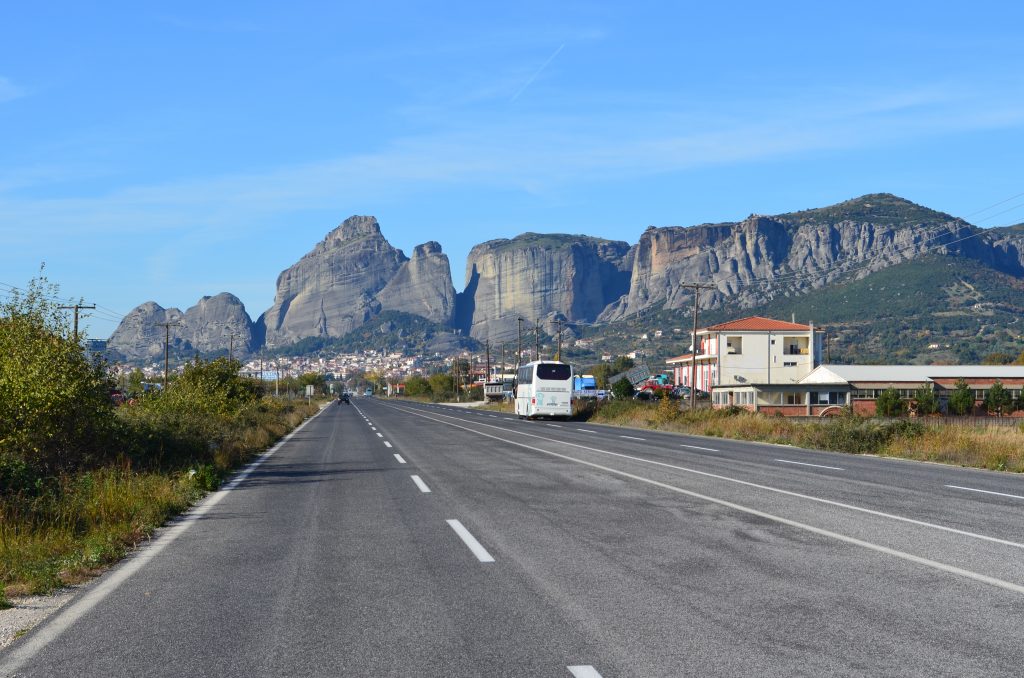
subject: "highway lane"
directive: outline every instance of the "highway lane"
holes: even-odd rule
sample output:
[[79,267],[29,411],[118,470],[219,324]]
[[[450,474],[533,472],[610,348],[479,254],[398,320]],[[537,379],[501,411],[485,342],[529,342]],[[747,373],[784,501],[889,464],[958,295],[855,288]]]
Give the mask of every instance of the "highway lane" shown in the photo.
[[[922,483],[916,490],[894,489],[884,483],[854,482],[773,465],[775,455],[761,458],[761,472],[751,461],[741,474],[736,467],[709,469],[699,460],[680,461],[674,448],[659,447],[653,438],[642,441],[606,430],[603,439],[579,442],[576,435],[538,423],[494,424],[467,413],[454,416],[441,409],[431,416],[438,421],[472,428],[484,436],[498,436],[588,464],[611,465],[631,475],[640,476],[655,483],[668,481],[675,490],[703,495],[710,493],[716,501],[738,503],[760,512],[836,533],[851,539],[869,540],[874,547],[902,551],[905,557],[940,561],[931,566],[966,569],[966,576],[993,577],[1021,587],[1020,555],[1024,554],[1024,542],[1019,541],[1021,509],[1014,507],[992,508],[986,495],[972,493],[953,502],[934,493],[942,487]],[[929,471],[944,468],[927,464],[912,465]],[[945,468],[949,473],[963,473],[967,469]]]
[[[742,445],[721,453],[676,447],[681,441],[712,449],[706,440],[597,427],[527,422],[489,414],[360,398],[351,406],[331,406],[122,583],[71,618],[62,613],[0,655],[0,675],[124,675],[569,676],[1018,675],[1024,595],[1020,548],[774,491],[829,495],[894,510],[942,496],[887,477],[911,472],[884,460],[866,460],[901,470],[839,481],[827,469],[777,464]],[[959,501],[962,511],[1000,513],[982,536],[1012,541],[1022,512],[1009,498],[974,494]],[[865,461],[857,458],[792,451],[792,461],[827,460]],[[131,566],[131,560],[88,588],[82,600]],[[944,467],[910,464],[927,470],[947,479]],[[767,489],[714,477],[729,474]],[[976,529],[986,522],[966,517],[961,523]],[[996,580],[972,579],[955,568]],[[947,515],[929,510],[906,517]]]
[[872,509],[895,512],[973,532],[996,532],[1015,542],[1024,542],[1024,521],[1020,520],[1024,502],[1024,476],[897,459],[808,450],[788,446],[636,430],[588,423],[535,421],[527,423],[509,415],[452,408],[446,405],[410,405],[475,424],[502,426],[506,429],[586,445],[613,442],[615,450],[665,463],[695,466],[701,470],[794,492],[822,488],[836,501],[864,504],[866,497]]

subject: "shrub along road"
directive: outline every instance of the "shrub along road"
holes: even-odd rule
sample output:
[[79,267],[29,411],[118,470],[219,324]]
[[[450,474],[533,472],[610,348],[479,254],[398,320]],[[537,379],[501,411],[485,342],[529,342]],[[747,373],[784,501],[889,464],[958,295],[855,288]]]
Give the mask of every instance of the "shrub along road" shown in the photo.
[[230,490],[214,495],[152,545],[86,588],[76,602],[0,654],[0,675],[39,676],[678,676],[909,675],[1019,675],[1024,609],[1024,480],[1017,476],[909,462],[564,422],[525,422],[501,414],[359,398],[353,406],[330,405]]

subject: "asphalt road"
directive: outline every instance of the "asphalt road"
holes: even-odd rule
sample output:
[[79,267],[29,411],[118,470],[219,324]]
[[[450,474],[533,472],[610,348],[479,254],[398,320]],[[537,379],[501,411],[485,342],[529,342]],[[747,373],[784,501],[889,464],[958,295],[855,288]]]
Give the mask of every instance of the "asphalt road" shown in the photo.
[[0,676],[577,676],[1008,676],[1024,674],[1024,478],[935,465],[564,422],[525,422],[506,415],[360,397],[350,406],[333,404],[226,491],[217,493],[132,558],[84,589],[75,602],[0,654]]

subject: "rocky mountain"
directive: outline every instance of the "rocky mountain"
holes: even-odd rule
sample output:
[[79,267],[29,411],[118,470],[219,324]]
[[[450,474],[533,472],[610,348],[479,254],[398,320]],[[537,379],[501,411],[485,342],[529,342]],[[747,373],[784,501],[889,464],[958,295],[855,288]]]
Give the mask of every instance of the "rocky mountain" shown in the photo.
[[278,276],[274,305],[266,311],[258,322],[264,330],[267,346],[286,345],[307,337],[341,337],[362,324],[381,309],[376,296],[395,276],[408,259],[401,251],[391,246],[381,233],[377,219],[367,216],[352,216],[332,231],[312,250]]
[[163,357],[165,337],[164,323],[172,323],[168,347],[176,355],[189,355],[197,352],[205,354],[226,352],[233,348],[237,356],[248,352],[254,345],[253,324],[241,301],[231,293],[222,293],[212,297],[206,296],[184,313],[176,308],[164,308],[152,301],[142,304],[131,311],[122,321],[108,341],[107,348],[127,360],[142,361]]
[[[155,302],[149,301],[136,307],[125,316],[107,342],[107,350],[118,354],[127,360],[136,361],[154,359],[164,354],[165,331],[161,324],[166,323],[180,323],[183,315],[180,309],[174,308],[165,309]],[[175,330],[175,340],[179,345],[183,342]]]
[[682,284],[696,282],[714,287],[704,295],[705,307],[716,308],[727,302],[731,307],[748,308],[771,301],[774,297],[798,295],[849,278],[858,278],[930,252],[970,257],[1010,272],[1024,272],[1020,241],[1011,233],[997,243],[963,220],[919,206],[890,194],[873,194],[825,208],[768,217],[754,215],[738,223],[709,224],[685,228],[676,227],[648,228],[634,249],[629,292],[601,313],[600,321],[612,322],[652,308],[681,308],[692,303],[692,293]]
[[455,311],[456,293],[452,283],[449,261],[446,255],[442,253],[441,245],[433,240],[414,248],[412,257],[401,266],[395,275],[376,296],[381,309],[411,313],[443,325],[451,325]]
[[467,289],[460,295],[457,323],[464,331],[475,338],[501,340],[514,336],[517,326],[517,318],[522,317],[532,323],[539,320],[558,318],[569,321],[592,321],[612,302],[627,292],[629,283],[630,247],[628,243],[578,235],[525,233],[512,239],[493,240],[475,246],[469,254],[466,267]]
[[[463,337],[499,342],[514,338],[520,316],[531,326],[538,319],[550,334],[555,322],[615,324],[690,308],[692,297],[686,282],[712,286],[700,298],[705,312],[734,314],[755,308],[790,307],[781,301],[806,299],[810,293],[857,281],[923,257],[942,257],[969,262],[1015,281],[1024,280],[1024,225],[982,231],[965,221],[889,194],[872,194],[826,207],[771,216],[753,215],[739,222],[647,228],[636,245],[582,235],[524,233],[514,238],[487,241],[472,248],[466,263],[467,289],[456,295],[448,259],[436,241],[416,246],[410,259],[386,240],[374,216],[351,216],[278,277],[274,303],[253,326],[239,300],[228,293],[205,298],[185,313],[149,302],[131,311],[109,341],[111,349],[132,360],[143,360],[163,352],[162,322],[182,322],[173,334],[179,350],[209,353],[225,350],[233,333],[239,345],[270,348],[326,346],[337,340],[355,341],[353,332],[385,314],[420,317],[435,330],[460,330]],[[924,294],[928,285],[918,285],[915,294]],[[979,280],[995,280],[978,272]]]
[[180,331],[176,330],[190,345],[192,350],[205,354],[229,350],[238,355],[246,353],[254,346],[254,324],[240,299],[229,293],[222,293],[215,296],[203,296],[196,305],[188,309],[183,316]]

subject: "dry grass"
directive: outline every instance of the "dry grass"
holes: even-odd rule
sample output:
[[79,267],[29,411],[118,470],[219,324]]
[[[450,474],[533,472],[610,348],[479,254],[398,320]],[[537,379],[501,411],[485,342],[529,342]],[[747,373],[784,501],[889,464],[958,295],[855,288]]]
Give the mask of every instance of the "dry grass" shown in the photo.
[[665,400],[655,404],[626,401],[611,402],[581,413],[581,417],[599,423],[725,438],[795,445],[803,447],[861,454],[866,453],[1005,471],[1024,472],[1024,425],[1018,427],[957,425],[926,427],[907,419],[895,422],[853,417],[825,422],[797,422],[789,419],[746,412],[716,410],[680,411],[676,403]]
[[215,489],[223,475],[274,443],[318,408],[299,402],[288,405],[275,404],[244,416],[212,452],[209,462],[169,469],[133,470],[128,463],[60,476],[33,493],[0,496],[0,608],[6,596],[46,593],[62,585],[82,582],[121,558],[128,550],[151,535],[154,530],[201,498],[207,490]]

